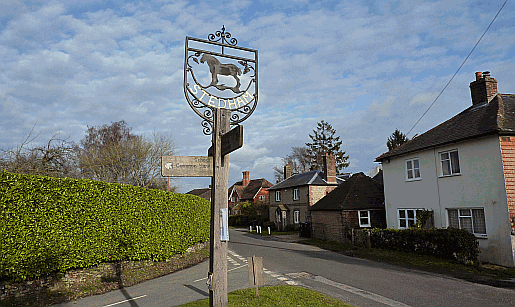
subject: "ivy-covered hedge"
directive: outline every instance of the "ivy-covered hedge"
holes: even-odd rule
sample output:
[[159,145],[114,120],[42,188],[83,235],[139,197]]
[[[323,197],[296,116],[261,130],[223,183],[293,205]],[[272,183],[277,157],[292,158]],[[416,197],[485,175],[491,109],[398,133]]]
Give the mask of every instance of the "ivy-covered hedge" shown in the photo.
[[144,259],[161,260],[167,259],[178,253],[184,253],[189,246],[209,240],[210,220],[210,206],[208,201],[192,195],[186,195],[125,185],[86,180],[53,178],[43,176],[23,175],[1,171],[0,176],[0,278],[10,278],[16,280],[42,276],[54,271],[66,271],[67,269],[88,267],[104,262],[122,260],[140,260]]
[[479,244],[477,238],[471,233],[465,230],[452,228],[444,229],[417,229],[416,228],[399,230],[391,229],[373,229],[371,232],[371,247],[412,252],[424,255],[431,255],[442,258],[456,260],[466,263],[469,262],[476,263],[479,252]]

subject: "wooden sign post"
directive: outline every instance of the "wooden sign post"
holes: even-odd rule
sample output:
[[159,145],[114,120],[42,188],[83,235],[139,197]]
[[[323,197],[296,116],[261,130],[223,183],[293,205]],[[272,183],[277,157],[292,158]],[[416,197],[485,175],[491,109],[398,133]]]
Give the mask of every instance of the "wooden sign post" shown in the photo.
[[227,195],[228,187],[229,165],[229,154],[222,155],[222,135],[229,131],[230,117],[230,111],[223,109],[214,109],[214,130],[212,135],[213,151],[212,204],[211,202],[211,226],[210,255],[209,272],[211,273],[210,306],[228,307],[227,286],[227,251],[228,241],[221,241],[221,235],[222,231],[221,227],[223,223],[227,225],[227,223],[222,221],[222,217],[227,219],[227,214],[222,214],[223,211],[227,212],[228,204],[228,199]]
[[[228,201],[229,153],[243,146],[243,127],[239,124],[247,119],[254,111],[257,105],[258,95],[258,61],[257,50],[237,46],[237,41],[223,26],[221,31],[208,35],[208,40],[190,37],[186,37],[185,48],[184,75],[184,91],[186,100],[195,113],[203,119],[202,123],[204,134],[212,134],[212,145],[208,152],[208,157],[163,157],[162,166],[162,174],[177,174],[174,176],[212,176],[210,245],[210,259],[208,276],[209,302],[210,307],[228,307],[227,282],[227,250],[229,237],[228,226]],[[198,67],[200,72],[209,67],[211,81],[207,84],[198,83],[202,78],[194,77]],[[219,75],[229,77],[229,82],[218,80]],[[215,47],[221,47],[221,53],[214,51]],[[207,167],[210,163],[212,158],[212,168]],[[236,126],[230,132],[230,126]],[[225,50],[232,50],[228,55]]]
[[256,290],[256,295],[258,299],[259,297],[258,287],[261,285],[264,285],[263,266],[262,257],[258,257],[255,256],[251,257],[247,257],[248,268],[249,276],[249,285],[251,286],[255,286]]

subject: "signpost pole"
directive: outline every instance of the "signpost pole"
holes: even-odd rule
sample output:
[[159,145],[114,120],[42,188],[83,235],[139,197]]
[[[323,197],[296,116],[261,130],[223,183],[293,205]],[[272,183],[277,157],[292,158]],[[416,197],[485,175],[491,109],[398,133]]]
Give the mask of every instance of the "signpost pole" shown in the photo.
[[[214,130],[212,134],[213,158],[212,196],[211,209],[210,250],[210,262],[209,269],[211,281],[211,287],[209,291],[209,307],[228,307],[227,282],[227,253],[228,241],[221,241],[222,214],[223,210],[227,213],[228,203],[228,198],[227,194],[228,188],[229,164],[229,154],[222,155],[222,135],[228,132],[230,127],[230,110],[222,109],[214,109]],[[223,218],[228,218],[226,213]]]

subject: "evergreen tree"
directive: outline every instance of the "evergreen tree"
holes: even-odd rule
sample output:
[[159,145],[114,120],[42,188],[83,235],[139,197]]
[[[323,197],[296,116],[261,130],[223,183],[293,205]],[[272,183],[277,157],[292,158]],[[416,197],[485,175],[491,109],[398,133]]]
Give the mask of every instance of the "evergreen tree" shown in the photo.
[[308,156],[310,160],[310,170],[323,170],[323,156],[327,153],[332,154],[336,159],[336,172],[338,176],[344,168],[348,167],[350,163],[348,162],[349,156],[344,154],[347,152],[340,149],[342,143],[339,136],[335,137],[336,130],[328,123],[323,120],[318,123],[317,129],[313,131],[313,135],[309,135],[313,143],[306,143],[308,150]]
[[387,146],[389,151],[390,151],[396,148],[409,141],[409,138],[399,130],[397,128],[388,139],[386,144]]

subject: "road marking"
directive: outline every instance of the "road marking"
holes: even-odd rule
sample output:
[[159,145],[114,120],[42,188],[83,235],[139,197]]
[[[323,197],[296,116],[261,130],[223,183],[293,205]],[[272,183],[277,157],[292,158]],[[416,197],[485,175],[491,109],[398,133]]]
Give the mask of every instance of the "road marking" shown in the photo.
[[148,296],[146,295],[142,295],[144,296],[138,296],[140,297],[133,298],[119,302],[108,305],[102,306],[104,307],[108,307],[120,304],[126,302],[138,299],[144,297]]
[[359,295],[368,299],[376,301],[392,307],[412,307],[405,304],[373,293],[368,291],[357,288],[340,283],[330,280],[321,276],[314,276],[314,280],[321,282],[354,294]]
[[298,285],[299,285],[297,282],[289,280],[288,280],[284,282],[288,284],[289,285],[293,285],[291,286]]
[[[230,272],[234,270],[238,269],[242,267],[248,266],[248,264],[244,264],[244,265],[239,266],[235,268],[229,270],[226,272]],[[201,281],[207,279],[207,277],[206,277],[199,279],[192,282],[196,282]]]

